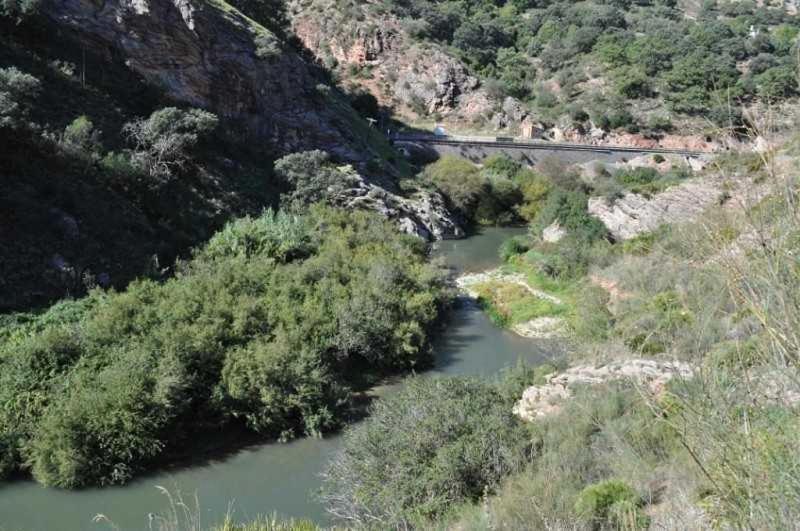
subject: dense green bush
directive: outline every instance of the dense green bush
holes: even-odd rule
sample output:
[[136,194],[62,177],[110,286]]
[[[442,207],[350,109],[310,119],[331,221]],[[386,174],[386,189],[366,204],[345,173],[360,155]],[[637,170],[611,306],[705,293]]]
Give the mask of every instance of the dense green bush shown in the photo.
[[505,263],[515,256],[521,255],[530,249],[530,243],[526,237],[514,237],[506,240],[502,243],[499,249],[499,255]]
[[426,264],[424,247],[414,238],[400,234],[386,221],[364,212],[347,213],[319,207],[301,217],[267,211],[261,218],[240,220],[227,226],[189,261],[178,265],[176,276],[162,284],[149,280],[134,282],[122,293],[96,291],[83,301],[56,306],[42,316],[10,320],[0,339],[0,440],[5,448],[2,474],[28,469],[42,484],[66,487],[124,482],[150,463],[162,460],[207,427],[238,421],[265,435],[286,438],[302,433],[317,434],[339,425],[353,385],[363,385],[385,373],[429,364],[428,337],[445,298],[441,272]]
[[282,195],[281,200],[286,207],[297,212],[303,211],[308,205],[319,202],[326,202],[334,205],[344,192],[358,181],[358,177],[350,166],[338,166],[332,163],[329,155],[325,152],[316,150],[307,152],[290,154],[278,160],[275,164],[275,172],[289,186],[290,191]]
[[422,177],[431,183],[444,195],[455,210],[471,222],[483,224],[499,224],[512,222],[515,218],[515,208],[524,199],[519,187],[510,171],[515,167],[513,162],[500,159],[490,160],[488,166],[481,169],[465,159],[450,156],[446,156],[426,167]]
[[351,523],[370,524],[377,520],[386,527],[402,527],[421,525],[429,518],[443,515],[459,503],[476,500],[485,493],[494,490],[505,476],[521,469],[528,458],[528,439],[525,429],[511,413],[511,403],[504,401],[495,386],[470,379],[417,378],[406,382],[402,390],[374,403],[369,418],[345,432],[343,449],[331,462],[326,473],[325,497],[329,511]]
[[610,479],[586,487],[579,494],[575,504],[575,512],[590,523],[594,529],[600,529],[610,527],[616,529],[647,529],[649,520],[639,510],[640,498],[632,488],[624,482],[616,479]]
[[198,255],[205,259],[211,259],[238,256],[247,258],[260,255],[271,257],[281,262],[286,262],[307,256],[312,250],[310,239],[310,232],[306,218],[283,211],[275,212],[269,208],[256,218],[247,216],[227,224],[210,239],[201,249]]
[[684,165],[678,165],[663,173],[661,173],[654,168],[648,167],[639,167],[620,169],[613,174],[614,182],[624,189],[633,192],[648,195],[657,193],[675,184],[677,184],[691,175],[691,170]]
[[26,119],[30,111],[33,102],[40,90],[40,82],[36,77],[21,71],[15,67],[0,68],[0,128],[17,128],[26,124]]
[[[638,129],[644,116],[630,112],[634,101],[657,97],[663,108],[684,114],[699,114],[723,122],[711,111],[733,99],[747,102],[756,96],[780,101],[797,93],[789,75],[797,48],[798,18],[781,8],[742,3],[737,11],[728,5],[704,10],[700,16],[684,17],[685,7],[669,2],[605,2],[598,0],[583,2],[515,0],[509,3],[473,2],[466,6],[456,1],[411,0],[407,2],[389,2],[388,7],[418,31],[413,32],[417,38],[450,45],[483,80],[497,102],[509,95],[534,104],[539,112],[553,121],[567,113],[571,103],[590,107],[593,125],[606,129]],[[582,84],[581,73],[591,69],[593,76],[604,78],[616,97],[611,98]],[[776,59],[775,70],[736,68],[736,64],[752,60],[768,53]],[[557,82],[557,93],[553,93],[553,81]],[[751,28],[759,33],[751,37]]]
[[532,224],[533,230],[539,232],[556,221],[574,237],[590,242],[594,240],[607,237],[608,231],[601,221],[589,214],[587,208],[588,196],[582,192],[557,189],[550,194]]
[[168,181],[190,161],[193,150],[200,140],[211,133],[219,123],[217,117],[211,113],[198,109],[183,110],[172,107],[167,107],[154,112],[146,119],[139,118],[124,125],[123,132],[133,147],[131,155],[132,161],[158,182]]

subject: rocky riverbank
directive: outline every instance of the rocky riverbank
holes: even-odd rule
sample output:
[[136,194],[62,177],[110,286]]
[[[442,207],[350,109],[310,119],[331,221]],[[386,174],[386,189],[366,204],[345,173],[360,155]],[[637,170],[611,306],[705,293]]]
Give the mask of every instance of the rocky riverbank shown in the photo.
[[575,385],[596,385],[618,380],[628,380],[640,385],[649,392],[657,395],[661,393],[668,382],[674,378],[689,379],[694,375],[694,368],[685,362],[662,362],[645,359],[629,359],[600,366],[582,365],[573,367],[560,374],[554,374],[548,377],[545,384],[532,386],[526,389],[512,411],[523,420],[531,422],[539,418],[557,413],[560,409],[560,403],[573,395]]
[[[560,307],[564,304],[561,299],[545,292],[530,285],[525,276],[519,273],[506,272],[501,269],[494,269],[484,272],[461,275],[455,279],[456,286],[469,297],[480,301],[488,299],[485,288],[509,286],[516,286],[521,288],[531,297],[545,302],[552,308]],[[565,320],[559,316],[543,315],[519,322],[508,322],[509,329],[520,336],[528,338],[552,338],[567,335],[567,328]],[[487,303],[502,307],[507,301],[499,300],[486,300]]]

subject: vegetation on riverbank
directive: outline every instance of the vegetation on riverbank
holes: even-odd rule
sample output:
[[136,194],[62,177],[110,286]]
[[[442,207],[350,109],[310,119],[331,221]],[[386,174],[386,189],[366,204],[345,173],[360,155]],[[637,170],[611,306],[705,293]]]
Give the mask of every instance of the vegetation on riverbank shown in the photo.
[[[656,395],[626,381],[582,387],[555,413],[527,425],[535,451],[521,470],[491,484],[484,495],[454,498],[448,509],[416,522],[418,527],[488,529],[538,529],[542,528],[617,529],[722,527],[783,528],[796,521],[800,498],[800,485],[788,471],[800,465],[800,421],[797,412],[798,343],[795,332],[800,324],[800,280],[797,269],[797,182],[791,176],[797,165],[791,148],[763,155],[757,172],[741,171],[741,166],[727,160],[715,170],[738,169],[734,178],[758,184],[766,178],[775,184],[770,194],[751,208],[712,208],[697,222],[673,225],[625,242],[611,243],[601,238],[583,239],[584,247],[575,251],[581,267],[552,267],[567,250],[547,242],[515,242],[508,267],[533,275],[532,286],[568,289],[572,295],[573,350],[569,360],[579,363],[597,363],[634,357],[686,361],[696,368],[691,380],[675,379]],[[379,468],[367,474],[353,466],[354,481],[388,481]],[[405,486],[396,485],[393,495],[409,502],[405,515],[426,507],[406,495]],[[423,487],[436,469],[422,458],[409,466],[423,467],[417,476]],[[385,434],[374,440],[379,445],[401,435],[387,425]],[[518,389],[537,383],[537,376],[523,372]],[[369,417],[359,429],[366,433],[377,427]],[[470,455],[475,446],[465,437],[463,455]],[[519,426],[521,421],[512,417],[507,426]],[[574,247],[576,239],[561,239]]]
[[347,414],[351,393],[384,374],[423,367],[429,363],[428,337],[447,298],[442,273],[426,262],[425,245],[416,238],[399,234],[387,221],[363,212],[350,213],[319,207],[304,215],[267,212],[257,219],[245,218],[229,225],[195,253],[191,260],[177,264],[177,276],[162,283],[140,279],[123,292],[94,290],[86,299],[63,302],[44,313],[6,316],[0,348],[0,438],[3,476],[28,471],[44,485],[67,487],[125,482],[146,466],[164,459],[206,427],[238,422],[267,437],[289,438],[301,434],[317,434],[336,428]]

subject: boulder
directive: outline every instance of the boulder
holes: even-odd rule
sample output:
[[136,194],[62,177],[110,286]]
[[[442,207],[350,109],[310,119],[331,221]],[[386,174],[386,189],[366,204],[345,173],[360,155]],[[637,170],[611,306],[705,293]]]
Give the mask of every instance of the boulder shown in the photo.
[[560,221],[556,220],[542,231],[542,240],[552,243],[558,242],[562,239],[567,235],[567,231],[561,227],[559,222]]

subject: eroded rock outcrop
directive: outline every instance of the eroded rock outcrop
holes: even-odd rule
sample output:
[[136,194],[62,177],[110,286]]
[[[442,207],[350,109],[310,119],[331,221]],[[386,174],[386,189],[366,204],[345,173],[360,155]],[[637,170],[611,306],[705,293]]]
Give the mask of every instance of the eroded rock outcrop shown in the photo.
[[[290,11],[293,31],[307,48],[324,64],[341,70],[351,83],[358,84],[370,92],[383,104],[402,111],[404,107],[412,112],[421,111],[443,115],[473,116],[477,113],[491,112],[492,105],[476,77],[471,75],[461,61],[432,45],[423,45],[413,42],[400,21],[390,13],[377,16],[371,12],[369,4],[352,6],[358,15],[349,12],[346,17],[338,4],[325,0],[311,2],[293,2]],[[370,70],[367,75],[352,75],[351,69]]]
[[749,208],[763,198],[768,191],[768,187],[763,183],[755,183],[747,179],[731,180],[718,175],[708,175],[689,179],[651,197],[629,192],[611,202],[605,198],[590,198],[588,204],[589,213],[601,220],[615,238],[622,240],[630,239],[642,234],[653,231],[663,224],[687,223],[699,218],[706,209],[715,205],[727,209],[738,209]]
[[391,192],[368,181],[348,164],[336,168],[341,174],[341,182],[347,183],[346,187],[333,191],[329,190],[331,203],[346,209],[361,209],[374,211],[395,222],[404,232],[418,236],[428,241],[447,239],[462,238],[465,234],[463,229],[448,209],[441,194],[435,191],[420,190],[406,197]]
[[674,378],[687,379],[692,378],[694,370],[689,364],[682,362],[662,362],[644,359],[632,359],[610,363],[600,366],[583,365],[570,368],[562,373],[549,376],[545,384],[528,387],[513,409],[514,414],[526,421],[531,421],[557,413],[560,409],[562,402],[572,396],[576,385],[595,385],[617,380],[629,380],[646,387],[649,392],[656,394],[660,393],[668,382]]

